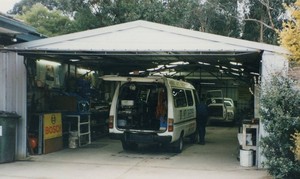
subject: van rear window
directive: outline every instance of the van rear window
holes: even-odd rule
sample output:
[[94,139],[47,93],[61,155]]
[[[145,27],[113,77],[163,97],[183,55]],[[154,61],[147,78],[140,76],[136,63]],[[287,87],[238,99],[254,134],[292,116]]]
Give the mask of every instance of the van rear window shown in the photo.
[[185,93],[183,89],[178,89],[174,88],[173,90],[172,88],[172,93],[174,101],[174,106],[177,107],[185,107],[187,106],[187,102]]

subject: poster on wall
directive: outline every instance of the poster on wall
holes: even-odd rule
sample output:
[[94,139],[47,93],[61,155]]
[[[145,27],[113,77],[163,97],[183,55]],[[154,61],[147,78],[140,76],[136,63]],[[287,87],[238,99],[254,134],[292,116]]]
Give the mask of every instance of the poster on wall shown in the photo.
[[45,60],[38,60],[37,63],[37,80],[41,82],[51,88],[55,87],[59,87],[60,85],[59,73],[61,64],[56,62],[53,62]]
[[45,80],[46,84],[48,84],[50,86],[54,86],[55,81],[55,77],[54,68],[52,65],[46,65]]

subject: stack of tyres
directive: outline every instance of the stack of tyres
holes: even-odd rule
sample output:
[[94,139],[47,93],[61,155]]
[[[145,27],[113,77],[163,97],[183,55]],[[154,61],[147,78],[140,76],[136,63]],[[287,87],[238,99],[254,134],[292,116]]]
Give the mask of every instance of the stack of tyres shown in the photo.
[[16,130],[17,120],[21,117],[16,114],[17,113],[12,113],[1,111],[0,112],[0,163],[12,162],[15,160],[16,134]]

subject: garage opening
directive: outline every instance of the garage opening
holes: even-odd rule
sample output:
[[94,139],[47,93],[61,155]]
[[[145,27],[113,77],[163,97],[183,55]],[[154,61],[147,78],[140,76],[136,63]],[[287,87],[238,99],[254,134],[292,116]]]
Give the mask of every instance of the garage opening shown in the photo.
[[[235,107],[224,117],[233,116],[235,127],[241,124],[241,120],[254,118],[255,87],[260,81],[262,55],[264,51],[256,48],[254,44],[214,35],[146,22],[139,21],[131,23],[63,36],[18,45],[10,51],[17,51],[19,55],[24,56],[24,61],[27,71],[27,109],[28,137],[32,143],[36,142],[38,146],[30,145],[29,152],[33,154],[40,154],[55,151],[69,146],[70,134],[74,134],[79,138],[72,138],[80,145],[88,144],[99,138],[108,134],[107,123],[109,109],[116,83],[101,80],[102,75],[137,76],[162,75],[187,81],[193,84],[202,100],[207,101],[208,92],[214,90],[222,91],[222,101],[226,107]],[[49,127],[47,136],[44,132],[45,127]],[[61,127],[61,131],[57,130],[57,125]],[[219,101],[216,97],[214,103]],[[150,128],[155,128],[154,124]],[[54,148],[50,146],[59,146]]]
[[[112,82],[103,81],[100,76],[107,75],[132,76],[165,75],[172,78],[184,80],[193,84],[202,100],[207,100],[207,94],[209,91],[216,90],[222,91],[224,99],[231,99],[230,103],[234,106],[234,119],[231,124],[235,127],[240,124],[242,119],[250,119],[254,118],[254,102],[253,93],[255,84],[259,78],[259,73],[261,57],[261,53],[200,53],[197,55],[193,52],[181,52],[163,53],[159,52],[145,53],[124,53],[120,54],[112,53],[103,53],[61,52],[31,52],[23,51],[18,54],[25,56],[25,62],[27,70],[28,82],[28,123],[29,127],[28,134],[30,140],[39,143],[47,143],[41,139],[41,134],[42,130],[41,125],[45,125],[41,118],[48,118],[44,115],[50,114],[61,113],[61,129],[61,138],[58,142],[55,137],[46,140],[56,139],[45,146],[31,146],[30,150],[32,154],[40,154],[50,152],[68,147],[70,132],[77,132],[88,135],[79,135],[79,139],[80,145],[88,144],[108,134],[107,122],[110,105],[116,84]],[[159,128],[159,125],[153,124],[145,126],[145,130],[149,128]],[[56,149],[44,149],[49,146],[61,146]],[[89,125],[79,125],[84,122],[89,123]],[[124,99],[127,94],[124,86]],[[210,124],[229,124],[220,122]],[[54,129],[48,132],[55,132]],[[214,99],[216,103],[219,100]],[[143,92],[142,87],[140,92]]]

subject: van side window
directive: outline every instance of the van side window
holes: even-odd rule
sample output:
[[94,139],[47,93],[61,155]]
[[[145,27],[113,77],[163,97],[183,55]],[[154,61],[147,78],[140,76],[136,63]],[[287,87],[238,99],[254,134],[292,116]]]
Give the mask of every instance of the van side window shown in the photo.
[[188,106],[193,106],[194,102],[193,100],[192,93],[190,90],[186,90],[186,93]]
[[176,107],[183,107],[187,106],[187,103],[185,93],[183,89],[172,89],[172,93],[174,101],[175,108]]

